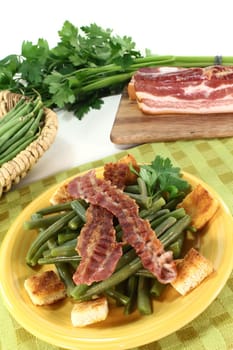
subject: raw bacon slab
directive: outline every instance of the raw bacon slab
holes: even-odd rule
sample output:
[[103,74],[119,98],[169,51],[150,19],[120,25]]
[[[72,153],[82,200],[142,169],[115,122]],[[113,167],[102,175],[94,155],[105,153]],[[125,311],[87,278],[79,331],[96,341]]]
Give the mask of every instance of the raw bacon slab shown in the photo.
[[[225,113],[229,113],[233,112],[233,66],[212,66],[203,68],[181,68],[173,67],[145,68],[141,69],[135,74],[128,90],[131,94],[132,98],[135,96],[140,110],[147,114],[202,114]],[[133,94],[132,90],[132,83],[135,90]]]
[[103,179],[100,179],[95,176],[95,171],[91,171],[82,176],[72,180],[68,185],[68,191],[73,198],[82,198],[93,205],[97,205],[106,209],[118,218],[118,219],[123,231],[123,239],[133,247],[140,258],[144,267],[150,271],[163,283],[169,283],[176,278],[176,267],[171,252],[165,252],[161,243],[157,238],[148,221],[141,219],[138,214],[138,207],[135,201],[127,196],[123,191],[111,185],[111,183]]

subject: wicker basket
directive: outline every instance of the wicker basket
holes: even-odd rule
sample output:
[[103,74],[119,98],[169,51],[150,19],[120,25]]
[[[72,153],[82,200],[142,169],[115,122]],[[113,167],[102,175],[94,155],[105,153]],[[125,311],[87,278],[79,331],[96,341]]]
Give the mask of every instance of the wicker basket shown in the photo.
[[[57,133],[58,125],[58,119],[56,114],[51,110],[45,107],[45,123],[38,138],[34,141],[16,156],[11,160],[0,166],[0,198],[3,193],[9,191],[13,185],[19,183],[21,179],[25,177],[30,170],[42,155],[48,150],[50,146],[54,141]],[[10,91],[0,91],[0,118],[4,116],[17,102],[21,97],[21,95],[9,92]]]

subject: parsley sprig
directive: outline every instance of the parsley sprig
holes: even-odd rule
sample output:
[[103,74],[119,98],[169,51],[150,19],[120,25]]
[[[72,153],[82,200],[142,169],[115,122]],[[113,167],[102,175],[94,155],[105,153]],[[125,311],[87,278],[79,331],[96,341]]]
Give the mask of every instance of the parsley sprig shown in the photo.
[[145,164],[140,166],[139,172],[136,172],[135,169],[130,168],[134,172],[143,180],[146,185],[147,189],[148,196],[152,197],[156,195],[160,192],[166,195],[169,199],[175,198],[186,192],[190,189],[190,185],[182,176],[180,168],[174,166],[169,158],[164,158],[158,155],[150,164]]

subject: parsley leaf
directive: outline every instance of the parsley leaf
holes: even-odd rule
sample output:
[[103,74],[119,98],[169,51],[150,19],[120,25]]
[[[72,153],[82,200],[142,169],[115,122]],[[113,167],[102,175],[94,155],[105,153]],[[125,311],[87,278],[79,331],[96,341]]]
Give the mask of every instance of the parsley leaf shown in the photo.
[[22,45],[22,55],[24,59],[19,69],[19,73],[21,73],[21,77],[22,79],[31,83],[38,83],[42,82],[43,78],[43,69],[48,57],[49,51],[49,47],[47,41],[40,38],[35,46],[30,42],[24,41]]
[[150,163],[152,164],[141,165],[140,170],[138,174],[143,180],[146,184],[148,193],[151,196],[155,195],[159,191],[167,193],[169,198],[173,198],[178,197],[181,192],[185,192],[189,190],[190,185],[187,181],[182,178],[182,174],[179,167],[174,167],[170,159],[168,158],[164,158],[160,156],[156,156],[154,160]]

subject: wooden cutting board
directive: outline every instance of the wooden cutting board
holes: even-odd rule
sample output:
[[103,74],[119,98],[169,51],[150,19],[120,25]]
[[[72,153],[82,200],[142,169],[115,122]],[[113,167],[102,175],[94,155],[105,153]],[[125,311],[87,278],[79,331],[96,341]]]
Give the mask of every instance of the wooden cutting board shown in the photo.
[[153,142],[166,141],[187,140],[208,138],[216,138],[229,137],[233,136],[233,113],[204,115],[195,114],[173,115],[147,115],[142,113],[139,109],[136,102],[129,100],[127,90],[124,90],[119,105],[114,123],[111,131],[110,138],[113,143],[122,145],[148,143]]

